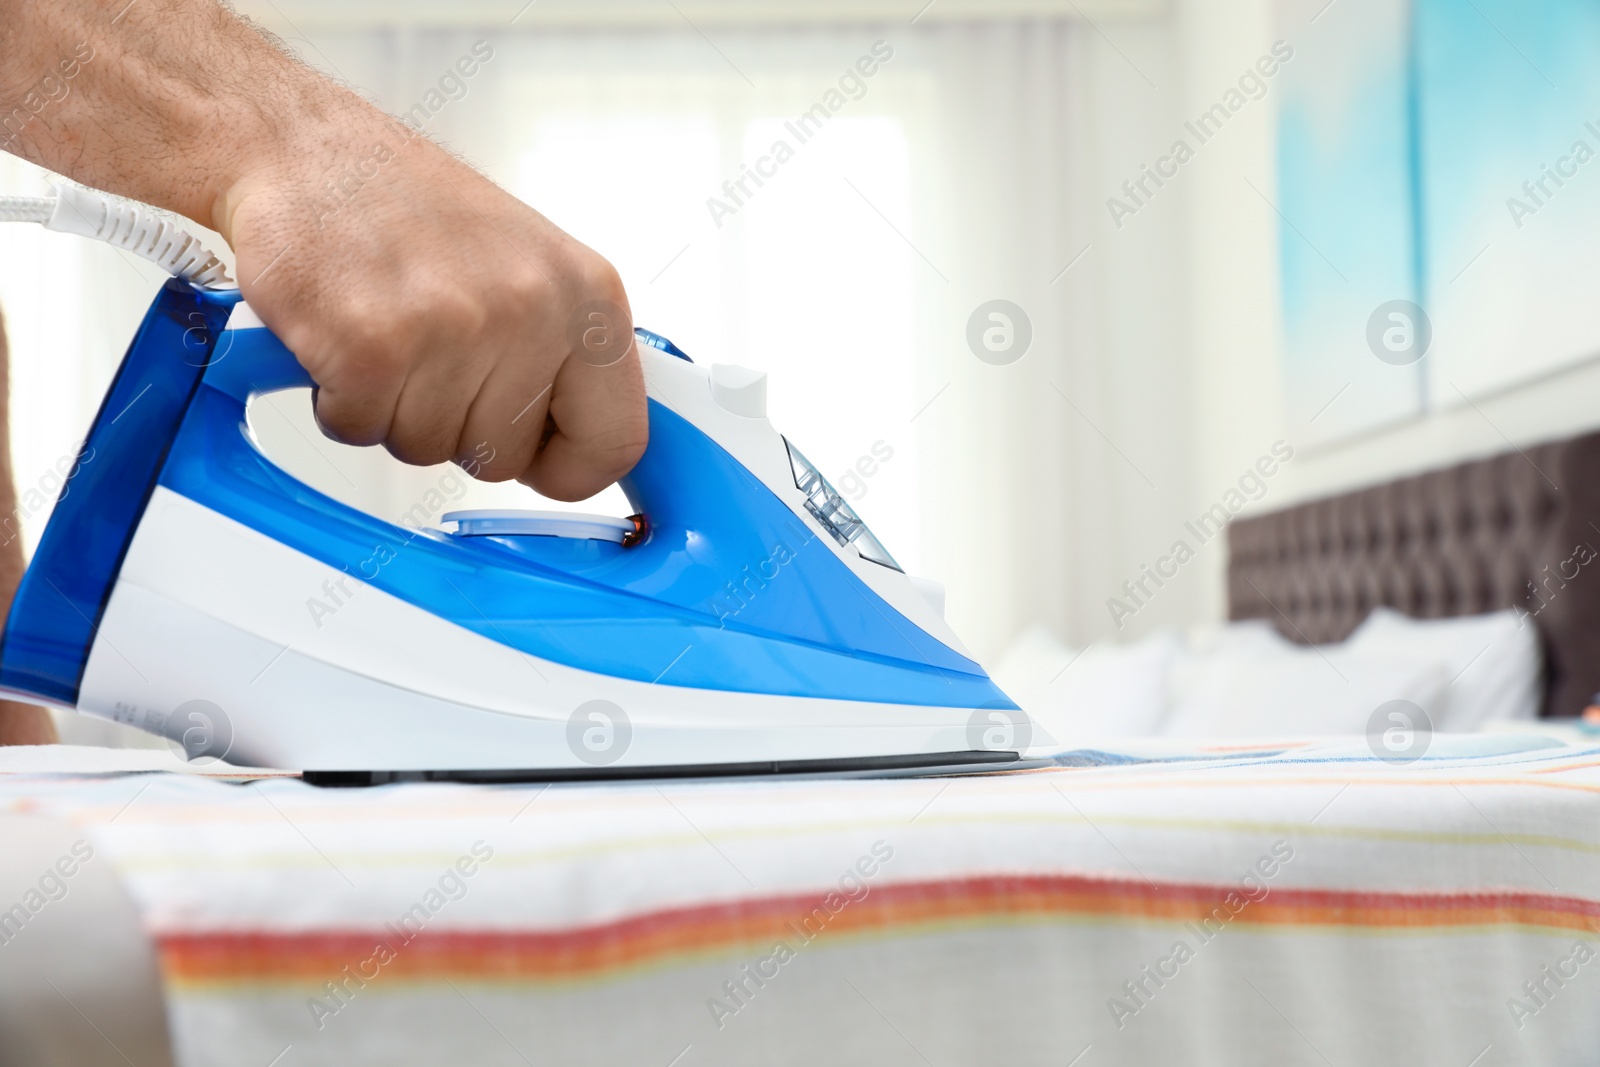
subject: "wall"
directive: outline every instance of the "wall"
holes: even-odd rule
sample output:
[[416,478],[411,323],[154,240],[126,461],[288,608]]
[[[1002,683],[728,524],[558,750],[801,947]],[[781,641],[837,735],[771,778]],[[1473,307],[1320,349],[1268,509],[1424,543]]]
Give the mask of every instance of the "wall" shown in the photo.
[[[1290,423],[1277,382],[1282,335],[1278,314],[1277,258],[1280,224],[1275,205],[1275,101],[1270,93],[1261,107],[1235,119],[1191,166],[1187,283],[1193,305],[1190,327],[1195,388],[1195,508],[1203,507],[1236,480],[1243,468],[1278,438],[1293,442],[1304,427]],[[1267,510],[1351,488],[1600,427],[1600,360],[1592,360],[1468,403],[1458,396],[1437,397],[1430,413],[1328,445],[1299,449],[1254,509]],[[1270,0],[1182,0],[1176,14],[1176,30],[1185,70],[1182,110],[1192,115],[1210,104],[1246,64],[1280,38],[1292,43],[1319,31],[1314,23],[1280,24]],[[1225,617],[1224,553],[1203,554],[1196,618],[1219,619]]]
[[[1195,475],[1188,501],[1195,515],[1221,499],[1249,466],[1289,433],[1283,418],[1279,379],[1281,324],[1278,312],[1276,169],[1274,154],[1275,97],[1270,81],[1267,96],[1248,105],[1200,149],[1184,175],[1189,195],[1187,285],[1191,307],[1188,335],[1192,361]],[[1182,0],[1174,17],[1183,67],[1179,109],[1186,116],[1197,116],[1215,103],[1257,58],[1269,52],[1275,37],[1270,0]],[[1218,619],[1225,614],[1223,577],[1227,555],[1219,539],[1195,559],[1195,621]],[[1300,456],[1274,477],[1258,507],[1272,507],[1285,500]]]

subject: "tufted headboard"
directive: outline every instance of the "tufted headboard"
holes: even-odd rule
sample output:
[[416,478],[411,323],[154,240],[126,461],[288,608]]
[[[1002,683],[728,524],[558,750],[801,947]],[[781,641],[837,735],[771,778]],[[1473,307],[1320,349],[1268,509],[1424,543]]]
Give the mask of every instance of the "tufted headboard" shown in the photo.
[[1337,641],[1348,635],[1375,605],[1385,605],[1422,619],[1466,615],[1513,607],[1528,613],[1540,635],[1546,662],[1545,716],[1577,715],[1600,688],[1600,432],[1498,455],[1236,521],[1229,526],[1228,598],[1230,619],[1269,618],[1291,640],[1316,643]]

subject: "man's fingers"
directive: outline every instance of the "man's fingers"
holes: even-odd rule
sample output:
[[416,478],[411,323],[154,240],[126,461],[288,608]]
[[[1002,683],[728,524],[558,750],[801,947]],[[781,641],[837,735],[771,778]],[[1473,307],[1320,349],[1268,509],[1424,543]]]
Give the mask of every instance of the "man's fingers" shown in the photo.
[[644,385],[636,344],[619,359],[603,367],[573,356],[564,362],[554,384],[548,410],[554,430],[522,475],[522,480],[547,497],[568,501],[582,500],[601,491],[631,470],[646,448],[648,431]]
[[358,384],[319,385],[313,389],[313,413],[317,424],[326,436],[345,444],[356,446],[367,446],[384,442],[393,420],[399,393],[398,385],[375,380]]
[[448,346],[431,352],[433,358],[419,361],[407,377],[396,404],[392,426],[384,443],[389,452],[402,462],[426,466],[457,459],[469,444],[462,437],[470,410],[492,365],[489,360],[463,352],[450,354]]
[[342,330],[325,324],[321,329],[294,321],[279,324],[276,310],[263,318],[317,382],[313,392],[313,413],[320,428],[330,438],[356,447],[382,443],[389,436],[406,374],[407,360],[400,348],[400,334],[352,323],[350,314],[336,307],[317,310]]
[[485,481],[498,482],[518,477],[528,468],[539,448],[553,386],[536,361],[501,359],[485,380],[472,404],[460,436],[455,459],[472,476]]

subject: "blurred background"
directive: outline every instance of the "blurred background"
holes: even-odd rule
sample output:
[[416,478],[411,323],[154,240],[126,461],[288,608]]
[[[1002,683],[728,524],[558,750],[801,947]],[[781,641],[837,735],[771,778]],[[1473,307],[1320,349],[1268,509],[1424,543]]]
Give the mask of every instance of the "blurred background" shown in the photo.
[[[1075,645],[1223,617],[1225,545],[1184,531],[1217,503],[1240,515],[1600,426],[1593,222],[1600,213],[1600,10],[1559,0],[1284,0],[532,0],[243,0],[237,5],[310,62],[445,144],[618,265],[640,323],[671,338],[700,362],[741,363],[769,371],[772,422],[822,467],[910,572],[946,582],[950,620],[981,657],[994,657],[1035,623]],[[12,444],[30,546],[125,345],[160,280],[156,270],[100,245],[12,226],[0,265],[0,294],[12,340]],[[303,394],[271,397],[252,413],[267,451],[318,488],[396,520],[447,475],[323,440]],[[1124,588],[1182,538],[1197,549],[1155,593],[1131,601]],[[526,488],[475,485],[459,506],[539,506]],[[0,189],[30,193],[45,176],[0,155]],[[627,513],[616,489],[579,509]],[[1267,456],[1275,473],[1240,483]]]

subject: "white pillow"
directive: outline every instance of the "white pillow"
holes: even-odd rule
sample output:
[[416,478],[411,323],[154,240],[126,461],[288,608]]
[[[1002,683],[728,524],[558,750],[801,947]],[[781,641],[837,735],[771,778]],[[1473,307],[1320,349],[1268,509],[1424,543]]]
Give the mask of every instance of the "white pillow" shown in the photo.
[[1375,609],[1344,643],[1351,649],[1414,659],[1444,662],[1447,688],[1445,705],[1433,724],[1436,730],[1473,731],[1494,720],[1538,718],[1542,696],[1542,656],[1535,628],[1510,610],[1465,617],[1419,620],[1382,606]]
[[1282,635],[1271,621],[1262,618],[1236,621],[1220,624],[1209,624],[1192,627],[1186,635],[1186,653],[1208,653],[1238,649],[1280,650],[1298,647]]
[[1084,649],[1072,649],[1060,643],[1042,626],[1025,632],[996,664],[993,674],[998,684],[1026,711],[1034,723],[1033,744],[1073,745],[1106,739],[1153,736],[1165,709],[1168,670],[1181,649],[1181,641],[1173,631],[1160,631],[1132,644],[1093,644]]
[[1205,624],[1189,628],[1184,644],[1169,673],[1165,703],[1169,709],[1186,704],[1197,689],[1204,690],[1215,685],[1216,670],[1212,665],[1217,656],[1246,657],[1258,654],[1270,654],[1300,647],[1282,637],[1271,623],[1263,618],[1219,624]]
[[1181,670],[1174,670],[1171,711],[1159,730],[1163,736],[1193,738],[1293,737],[1364,734],[1373,713],[1382,704],[1399,698],[1421,706],[1436,724],[1448,678],[1442,663],[1368,654],[1336,646],[1316,648],[1285,644],[1279,648],[1245,644],[1186,655]]

